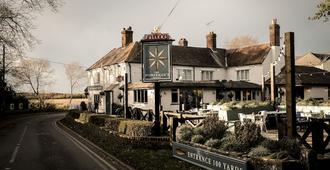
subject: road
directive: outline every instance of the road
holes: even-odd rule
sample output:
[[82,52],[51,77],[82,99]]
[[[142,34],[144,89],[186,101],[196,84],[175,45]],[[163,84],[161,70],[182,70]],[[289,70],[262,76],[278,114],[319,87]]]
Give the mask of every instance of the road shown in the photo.
[[111,165],[106,163],[102,158],[97,158],[90,150],[86,149],[55,124],[56,121],[62,118],[65,114],[40,114],[21,117],[12,117],[12,118],[0,121],[0,170],[91,170],[114,169]]

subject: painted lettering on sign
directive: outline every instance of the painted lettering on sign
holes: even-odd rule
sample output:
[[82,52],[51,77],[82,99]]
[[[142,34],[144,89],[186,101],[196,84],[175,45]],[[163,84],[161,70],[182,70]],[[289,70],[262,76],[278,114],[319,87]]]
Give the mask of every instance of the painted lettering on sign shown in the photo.
[[177,158],[188,162],[207,169],[229,170],[246,170],[247,168],[247,162],[239,159],[233,158],[223,155],[207,151],[200,148],[196,148],[191,146],[179,143],[173,142],[173,156]]

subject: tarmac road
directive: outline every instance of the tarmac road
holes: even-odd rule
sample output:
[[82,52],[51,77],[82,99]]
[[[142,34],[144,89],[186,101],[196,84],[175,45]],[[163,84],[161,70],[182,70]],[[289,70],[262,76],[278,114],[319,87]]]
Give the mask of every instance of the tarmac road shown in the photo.
[[16,116],[5,120],[0,120],[0,170],[91,170],[114,169],[115,168],[102,159],[97,157],[89,150],[82,146],[74,139],[60,128],[58,128],[55,122],[65,116],[61,114],[40,114],[21,117]]

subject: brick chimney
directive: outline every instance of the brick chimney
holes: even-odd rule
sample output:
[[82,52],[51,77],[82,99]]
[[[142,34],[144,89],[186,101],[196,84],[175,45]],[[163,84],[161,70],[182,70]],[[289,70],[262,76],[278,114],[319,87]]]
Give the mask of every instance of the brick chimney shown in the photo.
[[130,25],[127,29],[125,28],[124,27],[121,33],[122,35],[122,47],[124,47],[128,45],[133,42],[133,32],[131,26]]
[[178,43],[179,46],[187,47],[188,46],[188,42],[185,38],[181,38]]
[[207,43],[207,48],[214,49],[216,49],[217,45],[216,47],[216,34],[214,32],[210,32],[206,35]]
[[273,19],[271,25],[269,27],[269,33],[270,46],[280,46],[280,27],[277,23],[277,19]]

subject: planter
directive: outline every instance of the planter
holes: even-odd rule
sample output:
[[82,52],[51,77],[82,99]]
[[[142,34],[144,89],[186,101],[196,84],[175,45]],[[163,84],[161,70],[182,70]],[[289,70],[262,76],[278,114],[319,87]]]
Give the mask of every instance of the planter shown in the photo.
[[235,158],[220,154],[212,152],[206,149],[198,147],[196,147],[181,143],[174,142],[172,143],[173,155],[174,157],[190,163],[204,168],[207,169],[216,169],[221,170],[225,169],[236,170],[247,170],[247,162],[248,161]]
[[302,162],[298,160],[280,160],[257,158],[252,158],[244,157],[244,154],[240,153],[231,153],[233,152],[225,153],[221,153],[215,149],[210,148],[202,145],[194,144],[187,144],[174,142],[172,143],[173,155],[174,157],[206,169],[231,170],[276,170],[300,170],[304,169]]

